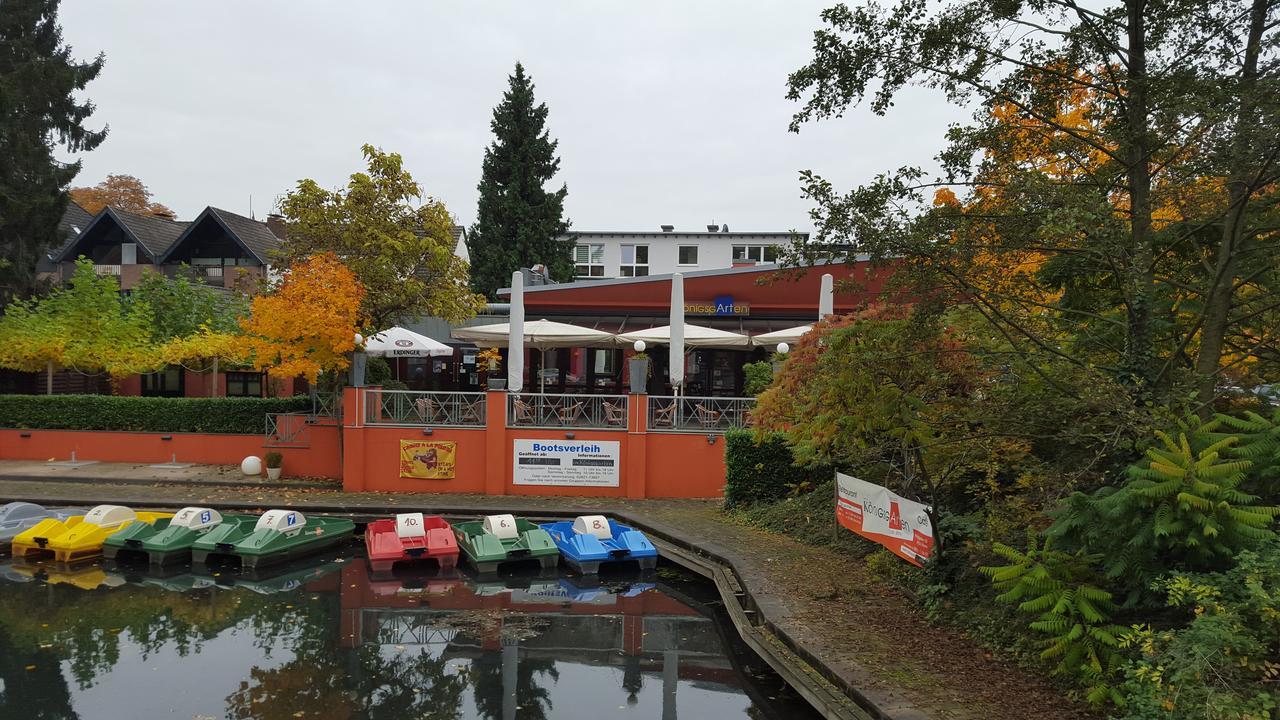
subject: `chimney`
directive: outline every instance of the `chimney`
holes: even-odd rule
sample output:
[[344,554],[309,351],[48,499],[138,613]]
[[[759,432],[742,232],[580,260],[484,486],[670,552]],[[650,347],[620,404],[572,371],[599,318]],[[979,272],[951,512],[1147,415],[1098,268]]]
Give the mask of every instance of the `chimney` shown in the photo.
[[716,224],[710,224],[706,226],[709,233],[714,233],[719,231],[719,226]]
[[674,225],[661,225],[662,232],[668,233],[674,231]]
[[723,233],[728,233],[729,231],[727,224],[724,224],[721,229],[722,234]]
[[272,213],[267,216],[265,223],[270,231],[280,240],[286,240],[286,222],[284,216],[274,213]]

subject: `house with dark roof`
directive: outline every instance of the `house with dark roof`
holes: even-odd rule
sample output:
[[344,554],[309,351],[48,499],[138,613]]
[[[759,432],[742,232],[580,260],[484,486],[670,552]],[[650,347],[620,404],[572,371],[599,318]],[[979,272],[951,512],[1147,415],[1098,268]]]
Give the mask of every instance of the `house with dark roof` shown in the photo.
[[69,278],[77,258],[84,257],[92,261],[98,274],[118,276],[122,290],[128,290],[137,285],[146,269],[172,274],[183,264],[194,267],[206,282],[217,287],[250,289],[265,277],[273,255],[279,248],[283,234],[283,222],[265,223],[224,210],[208,207],[192,222],[180,222],[166,216],[144,215],[107,207],[101,211],[73,238],[51,258],[60,266],[61,280]]

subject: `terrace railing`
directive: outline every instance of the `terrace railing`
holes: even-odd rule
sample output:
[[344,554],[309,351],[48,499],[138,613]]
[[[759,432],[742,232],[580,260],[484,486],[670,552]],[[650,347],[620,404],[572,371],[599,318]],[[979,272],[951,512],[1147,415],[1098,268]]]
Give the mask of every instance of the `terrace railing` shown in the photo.
[[653,432],[703,433],[722,433],[728,430],[753,426],[753,414],[756,402],[755,398],[664,396],[649,396],[648,431]]
[[365,424],[428,426],[443,427],[484,427],[486,423],[486,397],[484,392],[448,392],[365,389]]
[[342,396],[341,392],[320,392],[318,391],[311,394],[312,404],[312,415],[321,417],[342,418]]
[[281,413],[266,415],[265,440],[264,445],[268,447],[284,447],[305,448],[310,446],[310,436],[309,429],[315,422],[308,413]]
[[627,429],[629,397],[625,395],[593,395],[571,394],[513,393],[508,395],[507,406],[507,427],[571,428]]

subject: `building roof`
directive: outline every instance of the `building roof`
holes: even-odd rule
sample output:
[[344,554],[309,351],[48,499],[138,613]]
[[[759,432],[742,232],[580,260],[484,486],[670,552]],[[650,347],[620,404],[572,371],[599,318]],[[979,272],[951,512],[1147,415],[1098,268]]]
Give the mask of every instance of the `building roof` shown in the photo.
[[59,236],[66,240],[76,237],[89,225],[94,216],[74,201],[69,200],[63,214],[58,227]]
[[54,259],[58,262],[74,259],[74,251],[84,245],[86,241],[92,242],[92,238],[99,232],[98,228],[104,228],[111,223],[117,226],[135,243],[142,248],[143,252],[154,262],[163,255],[187,227],[188,223],[175,221],[159,217],[138,214],[112,208],[108,206],[99,212],[75,240],[65,245]]
[[569,230],[562,236],[572,238],[584,236],[613,236],[634,237],[645,236],[690,238],[694,237],[711,238],[744,239],[754,237],[767,237],[788,238],[794,236],[805,238],[809,236],[809,232],[787,231],[708,231],[665,231],[661,230],[651,231],[603,230],[590,231],[579,230]]
[[[874,266],[864,254],[846,263],[825,263],[802,269],[789,269],[773,264],[682,273],[686,302],[692,304],[728,298],[735,304],[747,308],[751,319],[791,319],[802,321],[816,319],[822,273],[831,273],[838,283],[846,283],[835,291],[836,311],[846,312],[879,298],[892,268]],[[538,317],[569,319],[599,316],[661,317],[669,312],[672,273],[640,277],[529,286],[524,289],[526,313],[537,313]],[[510,295],[510,288],[498,290],[499,295]]]
[[281,248],[281,241],[265,223],[224,210],[208,206],[205,212],[209,213],[218,220],[232,237],[241,243],[244,248],[264,265],[269,264],[272,257]]

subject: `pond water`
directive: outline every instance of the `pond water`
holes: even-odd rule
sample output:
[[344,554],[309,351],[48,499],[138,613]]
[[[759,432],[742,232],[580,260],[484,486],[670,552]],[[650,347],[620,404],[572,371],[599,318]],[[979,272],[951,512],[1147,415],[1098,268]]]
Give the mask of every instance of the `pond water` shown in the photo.
[[664,718],[808,718],[817,716],[760,659],[744,651],[707,582],[664,564],[656,574],[606,575],[599,582],[568,575],[508,575],[480,580],[463,573],[423,572],[373,575],[356,546],[338,553],[254,575],[234,571],[179,568],[162,575],[102,562],[72,568],[10,561],[0,564],[0,718],[107,720],[161,718],[485,718],[495,720],[624,717]]

